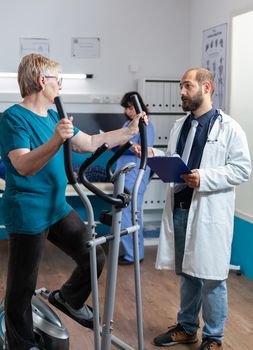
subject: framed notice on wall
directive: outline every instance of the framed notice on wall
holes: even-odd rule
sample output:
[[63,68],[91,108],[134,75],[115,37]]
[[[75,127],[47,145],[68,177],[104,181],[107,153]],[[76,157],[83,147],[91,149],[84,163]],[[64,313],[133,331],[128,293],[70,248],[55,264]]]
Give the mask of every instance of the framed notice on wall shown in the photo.
[[79,58],[99,58],[100,54],[100,38],[96,37],[92,38],[82,37],[83,38],[78,37],[80,38],[72,38],[72,57]]
[[32,53],[40,54],[44,56],[49,56],[49,39],[41,38],[20,38],[20,54],[22,58],[25,55]]
[[225,98],[226,76],[226,61],[227,27],[227,23],[222,24],[203,31],[203,37],[202,60],[202,66],[210,70],[214,75],[216,87],[213,97],[213,104],[215,108],[220,108],[225,110]]

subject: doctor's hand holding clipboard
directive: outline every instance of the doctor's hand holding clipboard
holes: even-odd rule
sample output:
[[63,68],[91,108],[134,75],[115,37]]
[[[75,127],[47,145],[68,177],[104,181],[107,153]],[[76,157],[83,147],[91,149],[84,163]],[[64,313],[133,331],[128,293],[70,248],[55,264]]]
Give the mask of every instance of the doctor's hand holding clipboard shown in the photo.
[[[163,182],[167,182],[179,183],[185,182],[189,188],[198,188],[200,184],[200,178],[199,173],[197,169],[192,169],[194,170],[189,169],[179,155],[175,154],[171,156],[165,156],[163,151],[157,150],[156,149],[155,153],[153,148],[149,147],[148,150],[148,158],[147,163],[150,168],[156,173]],[[136,155],[140,158],[141,152],[139,145],[135,144],[132,147]],[[159,151],[159,156],[154,155]]]

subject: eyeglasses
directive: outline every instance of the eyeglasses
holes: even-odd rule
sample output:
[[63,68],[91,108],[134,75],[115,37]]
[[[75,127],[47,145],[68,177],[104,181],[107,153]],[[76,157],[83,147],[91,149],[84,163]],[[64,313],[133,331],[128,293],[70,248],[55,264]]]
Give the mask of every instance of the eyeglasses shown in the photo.
[[63,78],[62,77],[52,76],[45,76],[45,78],[53,78],[57,80],[57,83],[59,87],[62,85]]

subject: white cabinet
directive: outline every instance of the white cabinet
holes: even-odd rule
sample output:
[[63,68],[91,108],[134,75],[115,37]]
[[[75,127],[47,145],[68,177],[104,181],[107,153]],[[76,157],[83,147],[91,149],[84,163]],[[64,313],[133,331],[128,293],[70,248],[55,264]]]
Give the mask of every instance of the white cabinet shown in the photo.
[[159,79],[142,79],[139,83],[139,90],[148,108],[151,113],[181,113],[182,111],[181,99],[180,98],[179,80]]
[[158,113],[164,111],[164,82],[148,81],[145,86],[145,98],[143,95],[143,98],[150,112]]
[[150,119],[153,125],[155,130],[155,134],[154,145],[157,146],[164,148],[167,148],[167,145],[169,138],[170,131],[175,121],[179,116],[178,115],[164,114],[156,115],[158,114],[150,114]]
[[143,205],[143,209],[160,209],[164,207],[166,194],[166,190],[167,184],[166,184],[157,177],[155,175],[149,183],[146,191],[144,200]]
[[[150,113],[150,118],[155,130],[155,137],[154,146],[166,151],[171,129],[175,121],[185,115],[182,109],[180,94],[180,81],[176,79],[143,78],[138,83],[138,90],[143,98],[144,102],[148,108]],[[143,207],[143,222],[145,242],[147,242],[151,236],[151,238],[158,237],[160,228],[162,213],[165,204],[167,184],[163,183],[155,174],[149,184],[145,193]]]
[[164,82],[164,111],[170,113],[181,113],[182,111],[182,106],[180,96],[180,92],[179,81],[168,81]]

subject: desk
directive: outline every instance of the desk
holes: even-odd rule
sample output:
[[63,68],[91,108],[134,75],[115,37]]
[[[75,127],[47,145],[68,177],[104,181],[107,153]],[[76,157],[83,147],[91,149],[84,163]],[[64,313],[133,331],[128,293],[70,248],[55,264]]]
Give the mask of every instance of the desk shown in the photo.
[[[113,184],[109,183],[105,183],[99,182],[98,183],[94,183],[94,185],[107,194],[112,194],[113,190]],[[67,185],[66,192],[66,197],[78,196],[75,190],[72,186],[73,185]],[[79,184],[82,190],[84,190],[85,194],[89,196],[90,195],[94,195],[93,193],[86,188],[81,184]]]

